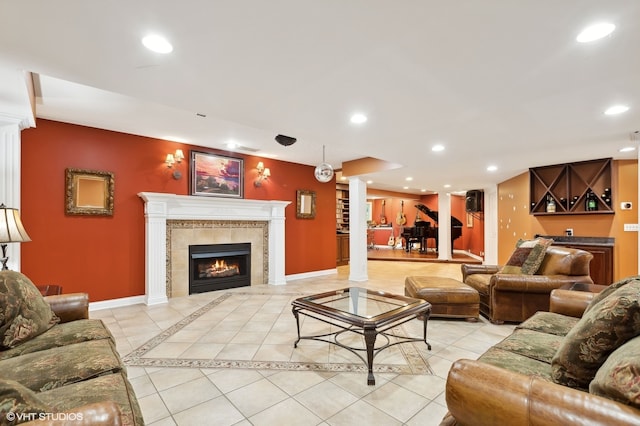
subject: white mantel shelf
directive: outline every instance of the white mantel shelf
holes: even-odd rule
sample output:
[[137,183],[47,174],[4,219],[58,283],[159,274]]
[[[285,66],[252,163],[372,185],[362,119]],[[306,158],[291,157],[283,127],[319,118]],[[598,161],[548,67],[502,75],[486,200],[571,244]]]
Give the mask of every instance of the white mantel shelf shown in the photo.
[[268,284],[277,285],[285,285],[285,207],[291,202],[285,201],[267,201],[217,197],[191,196],[163,193],[142,192],[137,194],[145,201],[145,300],[147,305],[151,305],[168,302],[166,291],[167,274],[166,265],[167,248],[166,243],[166,220],[264,221],[268,222],[269,238],[269,265]]

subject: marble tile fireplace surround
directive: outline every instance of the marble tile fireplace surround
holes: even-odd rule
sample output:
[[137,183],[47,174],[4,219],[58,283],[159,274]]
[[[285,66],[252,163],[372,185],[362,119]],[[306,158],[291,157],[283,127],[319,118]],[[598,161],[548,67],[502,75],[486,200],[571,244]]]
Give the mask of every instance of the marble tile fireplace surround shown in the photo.
[[142,192],[138,194],[145,201],[145,301],[147,305],[166,303],[169,298],[188,294],[188,253],[189,245],[231,243],[251,243],[251,285],[264,284],[280,285],[285,284],[284,260],[285,208],[290,202],[284,201],[269,201],[181,195],[162,193]]

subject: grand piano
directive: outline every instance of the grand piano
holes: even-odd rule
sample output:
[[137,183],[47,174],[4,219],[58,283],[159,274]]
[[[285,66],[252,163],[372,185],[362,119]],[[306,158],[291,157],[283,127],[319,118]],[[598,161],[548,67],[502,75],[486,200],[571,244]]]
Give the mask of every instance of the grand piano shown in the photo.
[[[420,242],[420,253],[426,253],[427,239],[431,238],[435,239],[435,244],[436,252],[438,249],[438,212],[432,210],[428,207],[422,204],[416,204],[415,207],[432,219],[436,226],[432,227],[430,222],[416,219],[413,227],[404,227],[402,234],[405,241],[405,251],[409,252],[411,248],[411,244],[415,242]],[[453,242],[462,235],[462,229],[463,225],[461,221],[455,217],[451,215],[451,249],[453,253]]]

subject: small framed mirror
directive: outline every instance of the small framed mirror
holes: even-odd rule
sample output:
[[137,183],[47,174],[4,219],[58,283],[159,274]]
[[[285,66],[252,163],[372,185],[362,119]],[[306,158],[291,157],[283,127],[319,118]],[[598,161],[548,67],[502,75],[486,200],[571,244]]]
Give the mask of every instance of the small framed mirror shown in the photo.
[[110,172],[70,168],[66,170],[66,183],[65,206],[66,214],[75,215],[102,215],[113,216],[114,194],[114,174]]
[[316,195],[315,191],[303,190],[297,190],[297,204],[296,217],[304,219],[311,219],[315,218],[316,212]]

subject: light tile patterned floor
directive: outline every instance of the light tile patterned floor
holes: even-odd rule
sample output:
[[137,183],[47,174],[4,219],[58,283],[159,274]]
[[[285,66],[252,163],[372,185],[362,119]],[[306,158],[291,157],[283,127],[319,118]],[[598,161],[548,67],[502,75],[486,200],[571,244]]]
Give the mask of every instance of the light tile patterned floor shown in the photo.
[[[513,331],[513,325],[492,325],[484,319],[477,323],[455,320],[430,319],[427,336],[433,351],[421,350],[434,374],[416,374],[376,373],[376,386],[367,386],[365,372],[305,371],[236,368],[128,367],[128,374],[140,403],[146,423],[150,425],[386,425],[437,425],[446,412],[444,389],[447,373],[452,362],[461,358],[475,358]],[[291,339],[296,337],[295,324],[288,305],[292,293],[308,294],[351,286],[357,286],[403,294],[404,278],[409,275],[430,275],[460,278],[460,264],[368,261],[368,282],[348,282],[348,266],[338,268],[338,273],[322,277],[292,281],[284,286],[255,286],[223,291],[237,293],[231,299],[245,298],[242,304],[222,303],[172,334],[159,345],[144,353],[145,357],[237,360],[258,363],[262,361],[305,362],[360,362],[351,353],[321,342],[306,341],[294,351]],[[91,318],[101,318],[114,334],[120,354],[125,357],[146,343],[190,316],[220,296],[222,291],[171,299],[168,304],[149,307],[142,305],[91,312]],[[400,353],[389,350],[389,354],[382,353],[373,363],[406,363]],[[277,297],[251,297],[251,293]]]

